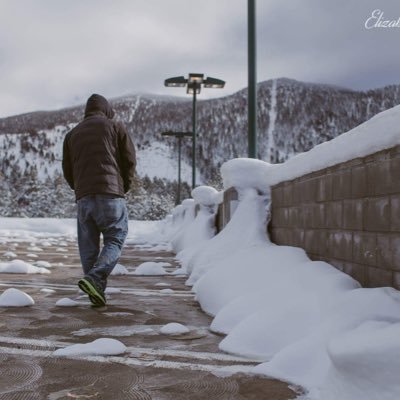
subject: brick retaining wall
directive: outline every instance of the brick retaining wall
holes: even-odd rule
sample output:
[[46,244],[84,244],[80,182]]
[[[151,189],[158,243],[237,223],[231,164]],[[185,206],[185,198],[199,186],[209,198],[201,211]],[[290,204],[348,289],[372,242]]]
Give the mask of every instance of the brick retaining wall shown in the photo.
[[272,187],[272,217],[269,227],[272,240],[278,244],[302,247],[306,250],[311,259],[326,261],[357,279],[362,285],[367,287],[390,286],[400,288],[400,145],[386,150],[312,173],[293,180],[281,183]]

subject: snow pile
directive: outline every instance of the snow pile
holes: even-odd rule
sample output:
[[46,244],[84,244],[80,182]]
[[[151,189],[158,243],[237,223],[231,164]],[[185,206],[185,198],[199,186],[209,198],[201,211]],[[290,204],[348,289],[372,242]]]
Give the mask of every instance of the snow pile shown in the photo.
[[119,341],[114,339],[108,338],[101,338],[89,343],[83,344],[76,344],[60,349],[56,350],[53,354],[57,356],[66,356],[89,355],[117,355],[125,353],[127,349],[125,345]]
[[207,186],[199,186],[192,190],[191,195],[196,204],[207,206],[214,206],[215,204],[219,204],[221,201],[221,197],[218,191],[211,187]]
[[6,251],[8,252],[3,253],[3,257],[8,258],[16,258],[17,256],[14,252],[10,251]]
[[161,288],[160,293],[167,294],[172,294],[176,292],[172,289],[168,288],[164,289],[162,289]]
[[325,383],[321,391],[320,397],[326,400],[365,400],[388,399],[398,399],[400,391],[399,370],[400,348],[399,344],[400,330],[400,323],[392,323],[385,321],[368,321],[351,331],[331,340],[328,350],[332,365]]
[[129,228],[128,235],[126,241],[127,244],[143,245],[150,246],[158,245],[165,241],[164,233],[163,231],[165,223],[164,221],[142,221],[131,220],[129,223]]
[[46,294],[52,294],[56,292],[56,290],[47,288],[43,288],[39,291]]
[[121,264],[117,263],[111,273],[111,275],[115,275],[113,276],[120,275],[125,275],[129,274],[129,272],[126,267]]
[[195,247],[191,248],[188,256],[183,257],[178,255],[183,265],[187,270],[190,276],[187,284],[193,284],[208,270],[215,267],[220,261],[235,253],[239,249],[259,243],[263,245],[266,243],[266,225],[268,201],[268,197],[258,195],[255,189],[244,189],[240,196],[241,200],[230,223],[217,235],[209,240],[201,242]]
[[65,307],[75,307],[80,305],[80,303],[76,301],[69,298],[62,298],[56,302],[56,306]]
[[163,262],[144,262],[137,267],[133,274],[136,275],[166,275],[169,273],[162,267],[166,266],[170,266],[171,264]]
[[215,220],[218,209],[218,205],[221,201],[221,194],[214,189],[208,186],[199,186],[192,191],[192,195],[198,211],[194,219],[188,224],[182,228],[178,235],[175,236],[174,249],[178,251],[177,258],[181,263],[183,268],[180,273],[185,273],[187,265],[200,244],[212,238],[216,234],[215,224]]
[[76,236],[76,219],[39,218],[0,218],[0,235],[5,237],[9,236],[34,237],[69,236]]
[[35,304],[34,300],[26,293],[14,288],[9,288],[3,292],[0,296],[0,307],[20,307],[31,306]]
[[186,230],[190,228],[191,223],[195,218],[195,210],[196,204],[194,199],[185,199],[182,203],[182,207],[178,209],[180,215],[176,215],[177,223],[177,229],[173,232],[173,236],[171,240],[171,244],[174,251],[178,252],[188,245],[190,239],[186,233]]
[[4,273],[27,274],[48,274],[51,272],[47,269],[42,267],[37,267],[31,264],[18,259],[15,259],[11,261],[4,263],[0,263],[0,273]]
[[[239,204],[228,225],[217,235],[202,241],[192,248],[189,257],[182,257],[183,252],[177,254],[189,275],[187,283],[191,285],[203,310],[215,317],[211,326],[212,331],[227,334],[220,344],[222,350],[263,361],[254,369],[255,373],[263,374],[300,385],[310,390],[307,398],[329,400],[339,399],[350,400],[378,399],[397,400],[400,396],[400,386],[396,379],[400,366],[398,335],[400,331],[400,292],[390,288],[364,289],[354,279],[322,261],[311,261],[303,249],[276,245],[270,242],[266,234],[266,224],[268,217],[269,185],[275,181],[280,167],[254,160],[235,159],[222,166],[225,188],[234,185],[239,194]],[[188,230],[190,224],[182,223],[181,230],[187,232],[187,242],[196,234]]]
[[225,189],[233,187],[240,191],[241,189],[252,188],[256,189],[261,193],[268,193],[269,191],[270,183],[276,172],[277,165],[273,165],[260,160],[247,158],[239,158],[226,161],[221,168],[221,173],[223,180],[223,184]]
[[42,268],[51,268],[52,266],[49,262],[40,260],[41,261],[36,261],[34,262],[34,266]]
[[190,332],[189,328],[186,327],[186,326],[179,323],[167,323],[169,324],[163,326],[160,330],[161,333],[167,335],[177,335],[184,334]]

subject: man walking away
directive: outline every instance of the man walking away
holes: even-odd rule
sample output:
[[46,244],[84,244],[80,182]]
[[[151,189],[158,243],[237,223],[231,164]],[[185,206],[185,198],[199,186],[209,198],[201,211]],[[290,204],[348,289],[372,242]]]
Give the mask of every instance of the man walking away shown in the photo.
[[[80,255],[84,276],[78,283],[79,288],[88,294],[90,300],[94,306],[104,306],[106,302],[104,292],[106,288],[108,277],[118,261],[128,230],[128,215],[124,195],[130,188],[133,182],[136,164],[135,148],[123,125],[112,120],[114,112],[106,99],[102,95],[92,94],[87,101],[84,119],[66,135],[63,146],[63,160],[62,164],[64,176],[70,186],[74,190],[78,207],[77,223],[78,227],[78,242]],[[103,234],[103,247],[100,252],[100,234]]]

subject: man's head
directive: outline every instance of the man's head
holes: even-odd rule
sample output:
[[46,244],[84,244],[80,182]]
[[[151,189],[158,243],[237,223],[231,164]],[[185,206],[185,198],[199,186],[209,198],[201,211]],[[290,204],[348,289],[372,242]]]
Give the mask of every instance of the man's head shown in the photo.
[[89,115],[98,113],[100,112],[104,114],[107,118],[112,119],[114,116],[114,112],[107,100],[106,98],[98,94],[92,94],[88,99],[86,104],[85,113],[85,117],[89,116]]

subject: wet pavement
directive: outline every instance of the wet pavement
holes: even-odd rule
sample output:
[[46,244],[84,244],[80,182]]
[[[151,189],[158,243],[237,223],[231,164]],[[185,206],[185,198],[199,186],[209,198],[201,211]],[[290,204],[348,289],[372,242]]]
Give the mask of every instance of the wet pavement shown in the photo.
[[[108,285],[112,292],[107,295],[108,306],[101,308],[92,308],[86,296],[79,291],[76,284],[82,273],[75,241],[68,238],[43,238],[34,242],[18,238],[10,242],[8,237],[7,242],[0,241],[0,262],[7,261],[3,254],[7,251],[13,251],[19,259],[32,262],[47,261],[51,263],[51,274],[0,274],[0,293],[11,286],[31,295],[36,302],[32,307],[0,308],[0,400],[118,399],[168,399],[279,400],[295,399],[296,395],[285,383],[247,374],[257,362],[220,352],[217,346],[222,337],[209,331],[211,318],[202,312],[193,295],[185,284],[185,277],[175,275],[157,276],[139,276],[131,275],[111,276]],[[54,351],[72,344],[90,342],[99,338],[114,338],[127,345],[127,353],[117,356],[105,356],[55,357]],[[131,272],[144,261],[168,262],[167,271],[172,272],[178,268],[173,254],[166,251],[154,251],[144,246],[127,245],[119,262]],[[188,327],[191,332],[175,336],[160,334],[160,328],[169,322],[178,322]],[[81,303],[75,307],[56,307],[56,302],[63,298],[69,298]],[[37,246],[44,251],[33,250]]]

